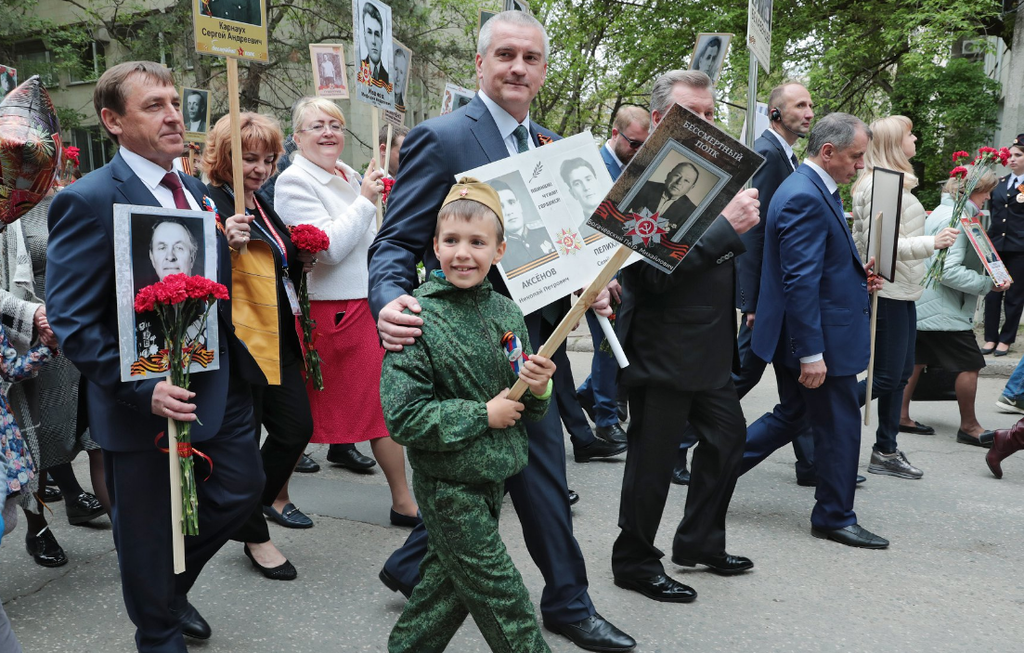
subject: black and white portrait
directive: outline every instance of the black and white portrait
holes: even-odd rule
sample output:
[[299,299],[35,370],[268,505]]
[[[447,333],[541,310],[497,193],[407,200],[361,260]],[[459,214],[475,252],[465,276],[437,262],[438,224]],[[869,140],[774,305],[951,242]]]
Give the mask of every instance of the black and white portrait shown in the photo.
[[711,79],[713,83],[717,82],[722,68],[726,59],[727,51],[733,35],[725,33],[702,33],[698,36],[690,66],[690,70],[698,70],[707,74]]
[[597,171],[591,163],[582,158],[571,158],[562,162],[559,169],[561,179],[569,193],[576,202],[580,209],[579,220],[577,227],[585,241],[589,241],[591,237],[599,233],[588,225],[587,222],[605,196],[598,178]]
[[0,99],[16,88],[18,84],[16,69],[8,66],[0,66]]
[[507,277],[512,278],[528,271],[539,261],[556,257],[554,245],[535,208],[520,174],[517,172],[504,175],[489,182],[499,196],[504,220],[506,251],[500,263]]
[[[174,274],[197,275],[217,280],[215,222],[210,213],[145,206],[115,205],[114,228],[115,252],[115,277],[118,294],[117,302],[122,380],[136,380],[140,378],[157,378],[166,375],[166,358],[157,355],[167,348],[161,323],[155,313],[135,313],[133,301],[140,290]],[[217,318],[214,309],[204,330],[198,322],[187,334],[202,350],[193,363],[192,371],[208,369],[217,364]]]
[[396,110],[402,112],[406,112],[406,92],[408,84],[409,73],[411,58],[411,51],[398,42],[394,40],[393,57],[394,79],[394,93]]
[[263,24],[260,0],[198,0],[201,14],[215,18],[245,23],[258,26]]
[[391,76],[389,72],[391,65],[391,47],[392,37],[390,8],[380,3],[369,0],[363,0],[361,4],[359,15],[359,29],[358,36],[360,62],[369,66],[371,79],[386,84],[391,83]]
[[[182,108],[186,134],[192,134],[205,135],[208,130],[209,120],[209,91],[201,89],[186,88],[182,90],[181,96]],[[186,140],[195,140],[195,136],[186,136]]]

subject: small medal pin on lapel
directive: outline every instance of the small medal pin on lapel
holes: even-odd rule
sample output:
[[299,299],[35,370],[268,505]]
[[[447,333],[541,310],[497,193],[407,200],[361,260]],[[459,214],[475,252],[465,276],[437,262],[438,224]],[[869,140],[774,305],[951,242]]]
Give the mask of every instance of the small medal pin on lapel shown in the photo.
[[517,376],[520,372],[522,363],[529,360],[528,355],[524,353],[524,349],[521,340],[513,333],[509,331],[502,336],[501,341],[505,354],[509,361],[513,371]]

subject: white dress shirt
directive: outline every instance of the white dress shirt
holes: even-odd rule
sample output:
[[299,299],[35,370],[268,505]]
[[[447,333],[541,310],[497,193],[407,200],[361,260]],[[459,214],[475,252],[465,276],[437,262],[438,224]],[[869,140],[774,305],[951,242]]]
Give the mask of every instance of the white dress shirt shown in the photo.
[[[160,183],[164,176],[170,171],[122,146],[118,149],[122,157],[135,174],[147,187],[163,208],[176,208],[172,191]],[[182,182],[185,197],[193,211],[202,209],[186,185]]]

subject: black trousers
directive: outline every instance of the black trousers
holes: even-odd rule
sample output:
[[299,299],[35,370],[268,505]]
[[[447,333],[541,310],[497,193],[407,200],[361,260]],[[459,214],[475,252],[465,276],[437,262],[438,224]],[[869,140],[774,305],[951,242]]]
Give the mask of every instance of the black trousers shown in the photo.
[[[1015,341],[1024,306],[1024,284],[1018,286],[1015,282],[1008,290],[1001,292],[990,292],[985,299],[984,319],[985,341],[1010,344]],[[1024,279],[1024,252],[1000,252],[1000,256],[1013,280]],[[1000,330],[1000,318],[1003,311],[1005,312],[1005,321]]]
[[257,450],[252,441],[252,412],[248,384],[233,381],[227,399],[227,412],[220,432],[212,439],[196,443],[194,447],[213,459],[214,466],[211,474],[205,462],[196,457],[196,475],[199,512],[199,535],[185,538],[186,571],[178,576],[173,573],[170,514],[170,493],[167,455],[154,446],[141,451],[120,452],[104,450],[105,474],[112,505],[113,536],[118,555],[123,595],[128,616],[136,626],[136,644],[139,651],[146,653],[187,653],[178,622],[170,608],[183,609],[188,593],[202,569],[251,512],[264,484]]
[[725,552],[725,518],[735,486],[743,453],[746,429],[741,407],[731,379],[724,387],[714,390],[685,392],[662,387],[638,386],[629,388],[630,425],[627,431],[628,445],[620,503],[619,521],[620,533],[613,546],[612,568],[615,578],[632,579],[650,578],[665,572],[660,559],[665,555],[653,544],[661,522],[679,446],[684,434],[678,426],[689,421],[699,435],[699,446],[695,449],[684,515],[676,530],[672,555],[683,557],[717,554]]
[[309,401],[302,375],[302,359],[296,359],[283,365],[281,384],[276,386],[253,386],[254,423],[255,441],[259,444],[262,425],[267,428],[267,436],[260,450],[263,468],[266,479],[261,499],[240,529],[232,535],[231,539],[243,542],[263,543],[270,540],[269,530],[261,507],[271,505],[292,474],[295,465],[311,439],[313,431],[313,423]]

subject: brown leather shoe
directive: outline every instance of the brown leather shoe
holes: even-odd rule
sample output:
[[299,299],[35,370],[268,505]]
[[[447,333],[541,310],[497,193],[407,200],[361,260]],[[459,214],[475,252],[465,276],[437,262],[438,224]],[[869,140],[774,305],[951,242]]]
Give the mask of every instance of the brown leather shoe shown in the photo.
[[990,470],[996,478],[1002,478],[1001,461],[1016,452],[1024,448],[1024,418],[1015,424],[1010,429],[993,431],[994,439],[993,444],[986,456],[986,461]]

